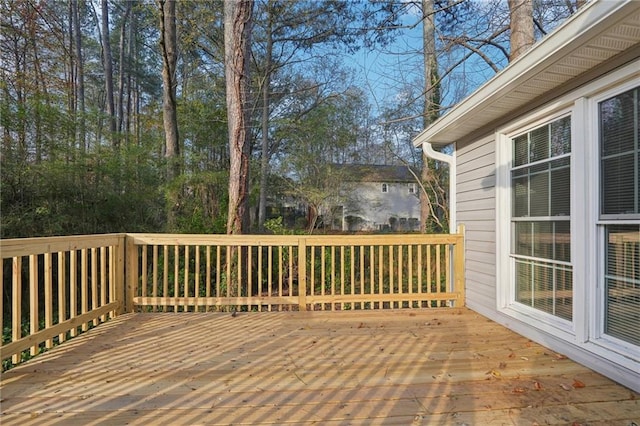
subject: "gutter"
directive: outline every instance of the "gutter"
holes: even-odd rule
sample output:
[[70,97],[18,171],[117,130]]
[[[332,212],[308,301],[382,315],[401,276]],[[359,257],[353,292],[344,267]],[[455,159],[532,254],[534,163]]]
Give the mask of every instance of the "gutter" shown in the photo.
[[457,200],[456,189],[456,178],[457,174],[455,156],[455,144],[453,144],[453,152],[451,156],[435,150],[430,142],[423,141],[422,144],[422,150],[426,156],[435,160],[444,162],[449,165],[449,234],[455,234],[457,228],[456,205]]

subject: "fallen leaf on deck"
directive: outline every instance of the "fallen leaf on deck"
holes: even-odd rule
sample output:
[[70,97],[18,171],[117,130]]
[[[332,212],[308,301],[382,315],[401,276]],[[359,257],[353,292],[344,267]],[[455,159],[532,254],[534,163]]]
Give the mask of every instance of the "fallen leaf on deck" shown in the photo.
[[500,377],[501,375],[501,373],[493,369],[488,371],[484,374],[489,375],[491,375],[495,377]]
[[560,387],[566,391],[570,391],[571,389],[571,387],[563,383],[562,384],[561,382]]
[[509,358],[515,358],[515,356],[516,356],[514,352],[511,352],[508,357]]
[[515,393],[525,393],[526,391],[526,389],[519,387],[515,387],[517,388],[514,388],[512,392]]
[[576,379],[574,379],[574,382],[572,386],[575,388],[584,388],[586,385],[582,382]]
[[519,358],[523,359],[522,360],[528,361],[529,359],[527,357],[523,356]]
[[505,369],[507,366],[508,365],[504,362],[501,362],[499,365],[499,369]]
[[567,356],[560,354],[555,354],[556,359],[561,360],[569,359],[567,357]]
[[534,389],[538,391],[542,390],[544,389],[542,385],[539,382],[535,381],[534,384]]

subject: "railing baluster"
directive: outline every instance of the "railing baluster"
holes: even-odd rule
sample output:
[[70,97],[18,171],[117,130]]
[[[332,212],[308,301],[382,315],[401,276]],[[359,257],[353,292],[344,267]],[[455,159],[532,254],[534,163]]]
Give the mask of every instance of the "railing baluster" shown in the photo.
[[[53,324],[53,300],[52,277],[52,253],[44,253],[44,284],[45,306],[45,329],[50,328]],[[45,341],[45,346],[48,350],[53,347],[53,340],[50,338]]]
[[[66,269],[66,252],[60,251],[58,253],[58,323],[65,321],[67,319],[66,308],[67,301],[66,296],[66,276],[67,278]],[[58,337],[60,344],[66,340],[66,333],[60,333]]]
[[[98,265],[97,254],[97,250],[94,246],[90,250],[91,258],[91,295],[91,310],[97,309],[98,305],[98,271],[97,267]],[[98,318],[93,319],[93,326],[98,326]]]
[[[22,338],[22,315],[21,311],[22,301],[22,258],[19,256],[13,258],[12,263],[12,340],[14,342]],[[12,361],[15,365],[20,362],[20,355],[17,354],[12,357]]]
[[[106,263],[107,257],[107,247],[102,246],[104,247],[100,247],[100,306],[103,306],[107,304],[107,288],[108,284],[107,279]],[[106,321],[106,314],[104,314],[100,317],[100,321],[102,322]]]

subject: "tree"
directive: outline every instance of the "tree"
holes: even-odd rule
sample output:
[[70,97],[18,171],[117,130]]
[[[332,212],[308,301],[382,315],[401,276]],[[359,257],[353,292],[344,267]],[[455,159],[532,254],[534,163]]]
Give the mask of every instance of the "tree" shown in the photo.
[[224,36],[225,58],[226,97],[229,141],[230,159],[229,182],[229,200],[227,230],[227,234],[242,234],[247,228],[247,204],[249,169],[250,127],[248,114],[249,90],[249,60],[252,10],[254,5],[253,0],[224,0]]
[[114,96],[113,73],[113,63],[110,37],[109,16],[108,0],[101,0],[101,25],[102,47],[102,57],[105,82],[105,98],[107,116],[109,121],[110,138],[115,148],[118,148],[119,142],[116,133],[116,121]]
[[349,25],[354,19],[354,3],[342,0],[301,0],[294,2],[287,0],[265,0],[258,3],[256,26],[253,37],[255,69],[260,97],[260,172],[258,214],[258,228],[263,231],[266,214],[266,205],[268,188],[267,181],[270,169],[270,161],[278,146],[278,141],[273,140],[272,117],[272,104],[279,95],[273,92],[282,92],[282,71],[288,68],[290,72],[297,67],[305,66],[316,60],[311,53],[314,49],[324,45],[334,45],[353,46],[355,40],[349,30]]
[[534,32],[533,5],[533,0],[508,0],[510,15],[510,51],[509,60],[513,61],[531,47],[535,42]]
[[[160,16],[160,46],[162,59],[163,101],[163,124],[165,136],[165,157],[167,161],[167,179],[170,183],[180,175],[180,156],[177,111],[176,89],[177,85],[176,75],[177,57],[176,0],[157,0]],[[168,192],[168,225],[170,229],[175,227],[176,211],[179,195],[179,189],[172,185]]]

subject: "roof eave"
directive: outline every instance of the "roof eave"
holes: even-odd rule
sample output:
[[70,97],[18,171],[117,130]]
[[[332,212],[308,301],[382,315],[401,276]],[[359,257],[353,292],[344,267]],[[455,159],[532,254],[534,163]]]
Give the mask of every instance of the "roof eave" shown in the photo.
[[[620,20],[640,7],[640,2],[631,1],[627,2],[594,0],[586,5],[577,13],[569,18],[554,31],[501,71],[414,138],[413,144],[417,147],[425,143],[436,145],[446,145],[454,142],[460,137],[451,137],[451,131],[459,121],[469,117],[482,117],[483,109],[498,102],[502,97],[533,77],[543,72],[579,46],[585,43],[602,31],[601,22],[607,22],[606,28],[610,28]],[[487,120],[477,125],[478,129],[492,120]]]

